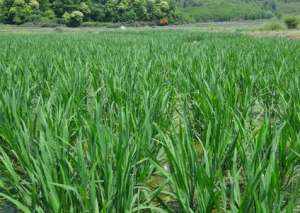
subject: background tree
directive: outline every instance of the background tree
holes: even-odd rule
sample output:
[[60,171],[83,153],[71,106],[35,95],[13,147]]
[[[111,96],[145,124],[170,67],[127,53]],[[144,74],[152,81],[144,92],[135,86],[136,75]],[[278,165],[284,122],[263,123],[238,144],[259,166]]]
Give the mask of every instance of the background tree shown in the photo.
[[0,21],[5,23],[14,24],[22,24],[29,21],[36,22],[43,20],[54,21],[64,20],[69,26],[78,25],[83,21],[114,22],[154,21],[158,21],[162,18],[171,17],[176,18],[176,8],[174,4],[168,0],[88,0],[0,0]]
[[83,20],[83,18],[84,14],[82,12],[78,11],[74,11],[71,13],[65,12],[65,15],[64,13],[63,17],[67,26],[72,27],[76,27],[80,26]]

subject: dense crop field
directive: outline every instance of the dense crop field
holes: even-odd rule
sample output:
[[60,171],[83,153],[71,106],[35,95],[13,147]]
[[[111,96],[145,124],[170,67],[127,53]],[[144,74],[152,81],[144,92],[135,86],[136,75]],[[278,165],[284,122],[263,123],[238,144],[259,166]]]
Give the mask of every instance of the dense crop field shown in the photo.
[[280,39],[259,39],[230,34],[216,34],[172,30],[166,31],[80,33],[0,34],[0,205],[2,209],[14,206],[25,212],[176,212],[289,212],[296,211],[299,203],[300,169],[300,42]]

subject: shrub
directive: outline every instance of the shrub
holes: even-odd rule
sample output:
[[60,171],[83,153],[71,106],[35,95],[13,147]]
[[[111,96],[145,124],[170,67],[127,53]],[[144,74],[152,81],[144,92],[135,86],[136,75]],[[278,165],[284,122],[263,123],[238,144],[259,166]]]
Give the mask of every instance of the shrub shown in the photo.
[[[268,10],[269,11],[267,11],[262,14],[262,18],[270,18],[274,16],[274,13],[273,12]],[[257,18],[255,15],[250,18],[248,19],[256,19]]]
[[54,11],[50,9],[49,9],[45,11],[44,16],[49,19],[54,19],[56,17]]
[[91,13],[91,9],[89,7],[86,3],[83,2],[79,4],[81,5],[79,6],[80,10],[83,14],[90,14]]
[[[15,0],[12,5],[7,11],[6,17],[5,18],[5,22],[11,24],[22,24],[28,21],[30,16],[32,15],[32,9],[30,5],[28,4],[23,0]],[[4,4],[8,4],[7,2]],[[12,3],[11,1],[10,3]]]
[[169,24],[168,19],[166,18],[162,18],[161,20],[160,18],[159,25],[161,26],[165,26]]
[[28,18],[28,22],[29,21],[33,23],[38,23],[44,18],[39,14],[33,14]]
[[99,4],[95,4],[94,7],[92,7],[90,15],[90,18],[94,21],[104,21],[105,19],[105,11],[103,5]]
[[83,16],[84,16],[82,12],[78,11],[73,11],[71,14],[67,12],[64,13],[63,17],[65,22],[68,27],[76,27],[80,26],[83,20]]
[[29,6],[33,9],[31,10],[38,10],[39,8],[39,2],[36,0],[32,0],[29,2]]
[[161,9],[161,11],[166,12],[168,12],[170,8],[168,2],[164,1],[161,1],[159,4],[159,5]]
[[119,20],[120,22],[124,22],[133,23],[137,18],[136,14],[134,10],[129,10],[125,12],[120,16],[119,15]]
[[263,26],[262,30],[266,30],[275,31],[284,29],[284,27],[282,23],[278,20],[272,20],[272,21],[268,23],[264,26]]
[[289,29],[296,29],[299,24],[299,18],[295,16],[288,16],[284,18],[284,21],[286,25],[288,28]]
[[138,18],[138,19],[143,21],[148,20],[148,15],[146,6],[144,2],[140,1],[138,1],[137,3],[136,1],[134,8],[136,15]]

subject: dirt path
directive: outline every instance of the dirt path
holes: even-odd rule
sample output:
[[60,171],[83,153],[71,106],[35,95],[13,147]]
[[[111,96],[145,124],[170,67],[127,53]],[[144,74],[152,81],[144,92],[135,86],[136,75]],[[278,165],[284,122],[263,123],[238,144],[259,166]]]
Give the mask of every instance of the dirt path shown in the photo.
[[284,31],[260,31],[248,32],[245,34],[257,37],[270,37],[281,38],[296,39],[300,39],[300,30],[293,30],[289,31],[288,30]]
[[269,31],[260,30],[268,20],[254,20],[256,21],[217,22],[199,23],[182,25],[178,25],[162,27],[157,26],[153,27],[132,27],[118,28],[96,27],[87,27],[71,28],[60,26],[53,28],[46,27],[24,26],[6,25],[0,24],[0,33],[38,33],[61,32],[97,32],[120,31],[136,31],[159,30],[188,30],[200,32],[219,32],[236,33],[236,32],[260,38],[266,37],[296,39],[300,39],[300,29],[296,30]]

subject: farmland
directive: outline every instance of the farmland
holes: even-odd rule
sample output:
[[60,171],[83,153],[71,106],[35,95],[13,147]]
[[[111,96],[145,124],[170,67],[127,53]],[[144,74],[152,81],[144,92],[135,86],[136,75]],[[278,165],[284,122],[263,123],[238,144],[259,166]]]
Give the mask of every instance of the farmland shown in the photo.
[[300,41],[280,38],[257,38],[235,33],[213,33],[171,29],[165,30],[90,32],[0,33],[0,209],[16,208],[23,212],[176,212],[294,212],[299,204],[300,168]]

